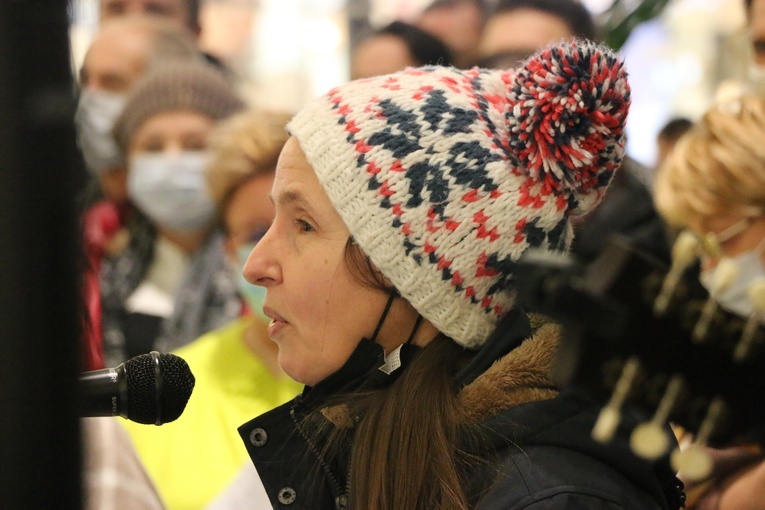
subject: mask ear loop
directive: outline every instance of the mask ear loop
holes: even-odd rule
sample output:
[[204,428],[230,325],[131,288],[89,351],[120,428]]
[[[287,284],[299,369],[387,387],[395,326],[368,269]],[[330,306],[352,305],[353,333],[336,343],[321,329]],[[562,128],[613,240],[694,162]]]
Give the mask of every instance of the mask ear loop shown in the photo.
[[[385,307],[378,322],[375,330],[371,338],[371,342],[376,342],[376,339],[387,316],[394,300],[398,295],[395,290],[390,293]],[[422,316],[418,314],[416,321],[410,334],[405,344],[411,344],[422,322],[423,318]]]
[[383,312],[378,322],[375,330],[371,338],[371,342],[376,342],[376,339],[387,316],[389,312],[393,302],[396,296],[396,292],[391,292]]
[[422,316],[418,314],[416,321],[412,330],[407,340],[406,340],[405,344],[411,344],[412,340],[413,340],[418,329],[423,319],[423,317]]

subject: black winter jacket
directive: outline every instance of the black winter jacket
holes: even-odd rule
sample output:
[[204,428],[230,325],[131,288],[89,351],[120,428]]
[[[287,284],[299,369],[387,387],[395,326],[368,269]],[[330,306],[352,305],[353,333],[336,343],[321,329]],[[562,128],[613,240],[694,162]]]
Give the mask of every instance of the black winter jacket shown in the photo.
[[[459,396],[472,422],[479,424],[483,433],[480,455],[489,461],[469,474],[467,491],[476,510],[544,509],[633,510],[666,510],[678,508],[681,493],[666,460],[655,464],[640,460],[631,454],[625,440],[606,445],[595,442],[590,433],[600,407],[595,401],[577,390],[565,390],[559,394],[550,386],[549,369],[559,330],[552,324],[541,325],[527,340],[528,323],[515,319],[500,341],[490,341],[461,374],[465,384]],[[368,368],[381,366],[382,348],[363,339],[344,367],[314,388],[307,388],[301,396],[243,425],[239,430],[275,509],[326,510],[346,507],[348,459],[325,459],[321,457],[321,447],[307,429],[302,419],[339,388],[347,390],[349,381],[369,381]]]

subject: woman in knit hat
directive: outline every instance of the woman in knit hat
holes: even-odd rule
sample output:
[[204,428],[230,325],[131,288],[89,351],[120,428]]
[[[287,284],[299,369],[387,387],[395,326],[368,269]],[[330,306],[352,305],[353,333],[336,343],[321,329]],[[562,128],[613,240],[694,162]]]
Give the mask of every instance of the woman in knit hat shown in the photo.
[[623,66],[609,50],[584,42],[542,50],[517,70],[503,71],[420,68],[343,85],[307,105],[287,126],[292,136],[282,151],[272,191],[276,214],[272,226],[251,252],[243,273],[249,282],[267,288],[263,311],[270,317],[269,334],[279,347],[279,364],[289,376],[307,385],[302,396],[243,425],[239,430],[275,509],[412,509],[605,508],[656,509],[677,508],[675,478],[667,466],[637,460],[626,446],[602,446],[589,435],[600,406],[572,390],[559,393],[549,373],[558,333],[556,326],[513,307],[513,289],[518,260],[529,247],[564,253],[571,242],[570,216],[588,213],[599,201],[622,158],[629,91]]
[[241,313],[242,303],[224,253],[222,235],[214,227],[215,206],[205,184],[204,170],[208,161],[207,140],[215,125],[243,108],[244,104],[217,70],[200,63],[175,63],[153,71],[135,86],[114,128],[114,136],[123,153],[127,155],[129,197],[142,214],[130,229],[131,235],[127,248],[104,264],[101,274],[104,359],[109,367],[135,355],[154,349],[167,351],[189,342],[206,332],[228,323]]

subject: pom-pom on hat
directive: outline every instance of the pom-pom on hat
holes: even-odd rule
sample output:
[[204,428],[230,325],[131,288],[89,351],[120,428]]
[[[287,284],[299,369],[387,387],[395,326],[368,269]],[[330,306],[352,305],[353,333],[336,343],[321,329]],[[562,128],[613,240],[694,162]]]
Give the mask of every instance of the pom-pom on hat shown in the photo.
[[126,153],[133,134],[147,119],[159,113],[169,111],[188,110],[200,113],[216,121],[224,119],[243,109],[245,105],[220,71],[207,64],[199,62],[174,62],[152,70],[137,83],[131,92],[122,113],[115,123],[113,134],[120,148]]
[[395,74],[352,82],[334,89],[303,108],[287,127],[299,142],[320,183],[361,249],[423,317],[465,348],[478,348],[485,342],[500,317],[512,307],[512,288],[517,259],[531,246],[561,252],[569,248],[572,238],[569,216],[588,213],[601,199],[624,154],[624,127],[631,98],[625,68],[611,50],[584,40],[550,47],[532,56],[518,70],[498,71],[433,67],[409,69]]

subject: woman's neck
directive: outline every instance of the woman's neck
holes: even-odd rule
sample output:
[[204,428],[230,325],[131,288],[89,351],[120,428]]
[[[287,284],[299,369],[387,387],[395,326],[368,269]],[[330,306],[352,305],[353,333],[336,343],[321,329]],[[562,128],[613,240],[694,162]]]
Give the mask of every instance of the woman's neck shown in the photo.
[[210,230],[209,228],[183,232],[170,230],[160,227],[158,230],[158,234],[188,254],[191,254],[195,252],[203,245],[209,234]]

